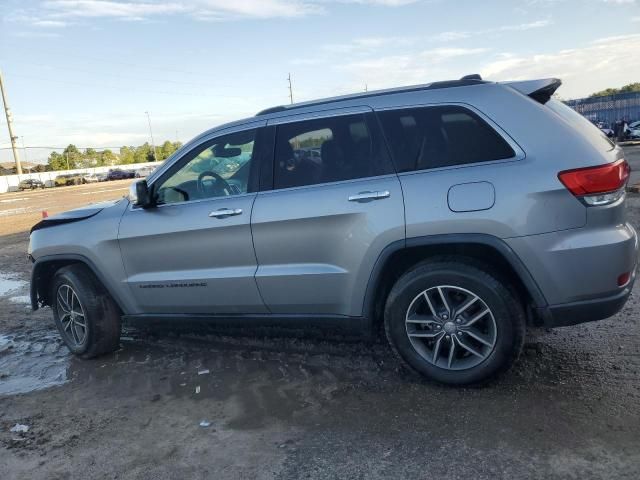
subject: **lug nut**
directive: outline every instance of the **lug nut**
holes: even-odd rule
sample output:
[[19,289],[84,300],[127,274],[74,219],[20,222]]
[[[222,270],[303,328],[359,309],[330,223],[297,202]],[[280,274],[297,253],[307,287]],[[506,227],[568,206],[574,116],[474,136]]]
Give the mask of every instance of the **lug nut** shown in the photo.
[[456,323],[461,323],[462,321],[460,317],[459,316],[456,320]]
[[442,318],[445,320],[449,319],[448,318],[448,314],[444,313],[446,314],[442,314]]
[[450,336],[448,335],[446,335],[446,339],[449,340],[450,338]]

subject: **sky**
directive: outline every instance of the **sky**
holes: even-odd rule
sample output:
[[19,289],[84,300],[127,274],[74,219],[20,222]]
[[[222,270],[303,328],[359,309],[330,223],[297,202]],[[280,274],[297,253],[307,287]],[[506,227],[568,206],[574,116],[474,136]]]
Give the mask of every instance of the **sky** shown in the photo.
[[[228,121],[250,116],[264,108],[289,102],[287,75],[291,74],[295,102],[373,89],[425,83],[477,73],[492,81],[558,77],[564,81],[558,93],[562,98],[577,98],[602,89],[640,81],[640,0],[329,0],[0,0],[0,62],[20,147],[63,147],[69,144],[97,148],[138,145],[150,140],[148,111],[156,144],[168,139],[186,141],[205,130]],[[5,116],[0,119],[0,162],[12,160]],[[45,161],[50,149],[26,149],[28,161]]]

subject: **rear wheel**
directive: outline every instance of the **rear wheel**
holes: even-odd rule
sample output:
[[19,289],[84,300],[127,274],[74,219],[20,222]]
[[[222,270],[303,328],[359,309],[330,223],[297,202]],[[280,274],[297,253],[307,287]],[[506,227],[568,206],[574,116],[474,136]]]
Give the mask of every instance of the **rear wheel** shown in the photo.
[[120,315],[117,307],[111,298],[104,290],[91,271],[83,265],[72,265],[61,269],[55,274],[51,295],[51,303],[55,323],[67,347],[75,354],[84,358],[92,358],[118,349],[121,329]]
[[518,357],[524,340],[525,326],[525,315],[519,298],[509,287],[507,283],[491,273],[489,268],[470,259],[456,257],[439,259],[421,264],[405,274],[397,281],[388,297],[385,310],[385,328],[389,342],[405,364],[428,378],[444,383],[457,385],[481,383],[508,369]]

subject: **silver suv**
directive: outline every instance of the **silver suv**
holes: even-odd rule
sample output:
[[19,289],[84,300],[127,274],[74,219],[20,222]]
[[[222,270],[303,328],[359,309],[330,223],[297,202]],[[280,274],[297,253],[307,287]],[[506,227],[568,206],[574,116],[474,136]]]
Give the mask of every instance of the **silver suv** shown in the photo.
[[621,151],[589,122],[551,96],[561,83],[556,79],[501,83],[486,82],[474,75],[459,80],[360,94],[267,109],[253,117],[209,130],[184,146],[149,177],[133,184],[128,199],[84,208],[45,219],[32,229],[30,247],[33,264],[31,299],[34,310],[48,304],[64,341],[74,353],[86,359],[118,349],[122,320],[222,320],[245,324],[259,322],[354,328],[372,331],[382,326],[393,349],[406,364],[432,380],[452,384],[480,383],[507,369],[520,354],[526,326],[563,326],[610,317],[624,306],[634,283],[638,244],[635,231],[625,220],[625,186],[630,171]]

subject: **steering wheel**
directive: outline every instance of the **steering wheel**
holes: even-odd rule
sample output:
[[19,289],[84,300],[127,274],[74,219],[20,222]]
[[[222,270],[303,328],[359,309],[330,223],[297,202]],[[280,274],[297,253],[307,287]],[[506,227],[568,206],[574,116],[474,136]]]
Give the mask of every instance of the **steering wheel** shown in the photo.
[[226,180],[218,174],[212,171],[205,171],[200,173],[197,180],[197,189],[200,194],[205,194],[206,192],[205,186],[203,180],[206,177],[212,177],[216,179],[215,186],[216,194],[220,194],[231,195],[232,190],[230,186]]

